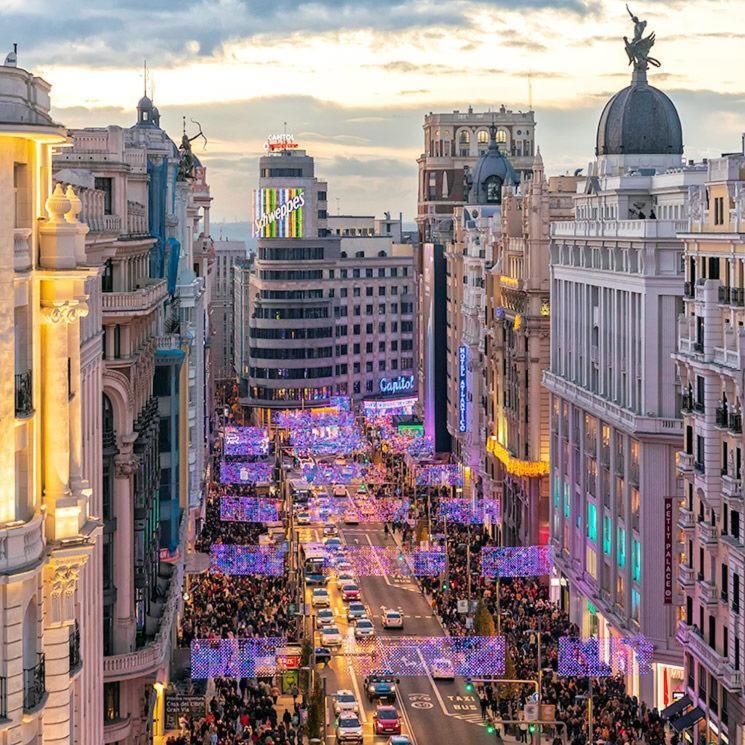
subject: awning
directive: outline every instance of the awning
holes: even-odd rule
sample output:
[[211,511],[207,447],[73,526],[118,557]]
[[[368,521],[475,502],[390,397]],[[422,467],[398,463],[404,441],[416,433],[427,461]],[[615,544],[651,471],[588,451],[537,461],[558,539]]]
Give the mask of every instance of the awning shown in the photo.
[[702,709],[697,706],[681,717],[672,721],[671,724],[674,730],[679,733],[691,728],[695,723],[704,718],[704,713]]
[[671,704],[661,711],[660,715],[662,719],[669,720],[680,716],[685,709],[693,703],[687,694],[682,697]]

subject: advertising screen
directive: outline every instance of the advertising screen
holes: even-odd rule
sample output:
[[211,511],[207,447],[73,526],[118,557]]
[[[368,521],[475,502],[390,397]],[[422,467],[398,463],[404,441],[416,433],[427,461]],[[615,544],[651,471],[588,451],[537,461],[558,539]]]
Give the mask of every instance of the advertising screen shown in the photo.
[[304,233],[304,211],[305,199],[304,190],[300,188],[270,188],[254,189],[254,238],[302,238]]

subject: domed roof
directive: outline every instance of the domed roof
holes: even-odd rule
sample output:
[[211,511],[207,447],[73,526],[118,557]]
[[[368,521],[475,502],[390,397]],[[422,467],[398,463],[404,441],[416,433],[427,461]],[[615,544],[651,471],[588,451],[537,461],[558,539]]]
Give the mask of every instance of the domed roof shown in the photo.
[[474,165],[468,179],[469,186],[468,199],[469,204],[501,204],[501,189],[503,184],[517,185],[520,180],[519,176],[503,153],[499,149],[496,139],[497,127],[493,124],[490,128],[490,139],[487,151],[481,155]]
[[137,105],[137,110],[141,110],[145,109],[152,110],[153,106],[152,100],[145,94],[139,101]]
[[682,126],[676,108],[668,96],[648,83],[644,71],[636,70],[632,79],[632,84],[615,94],[607,103],[601,115],[597,132],[596,155],[661,154],[683,154]]

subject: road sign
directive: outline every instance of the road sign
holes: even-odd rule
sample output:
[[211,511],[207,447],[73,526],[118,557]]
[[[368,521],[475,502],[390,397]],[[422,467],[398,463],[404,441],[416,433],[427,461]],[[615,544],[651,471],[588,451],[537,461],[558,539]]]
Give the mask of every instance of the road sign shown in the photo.
[[472,629],[474,626],[474,621],[473,617],[469,616],[465,619],[465,623],[466,629]]
[[538,703],[527,703],[524,708],[524,721],[538,721],[540,711]]
[[459,599],[457,602],[457,609],[458,613],[464,614],[468,613],[468,599]]

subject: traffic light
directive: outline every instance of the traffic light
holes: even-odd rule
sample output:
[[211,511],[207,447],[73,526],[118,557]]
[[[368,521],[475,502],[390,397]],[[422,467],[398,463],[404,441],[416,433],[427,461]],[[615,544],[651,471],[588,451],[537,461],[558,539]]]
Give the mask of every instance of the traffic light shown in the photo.
[[472,682],[470,678],[466,678],[465,689],[468,694],[469,693],[473,692],[474,687]]
[[531,735],[535,733],[536,729],[536,728],[535,724],[530,724],[529,727],[529,732]]
[[448,588],[448,585],[447,581],[443,581],[442,584],[442,588],[445,592]]
[[494,734],[495,732],[495,728],[490,722],[487,726],[487,733],[490,734]]

